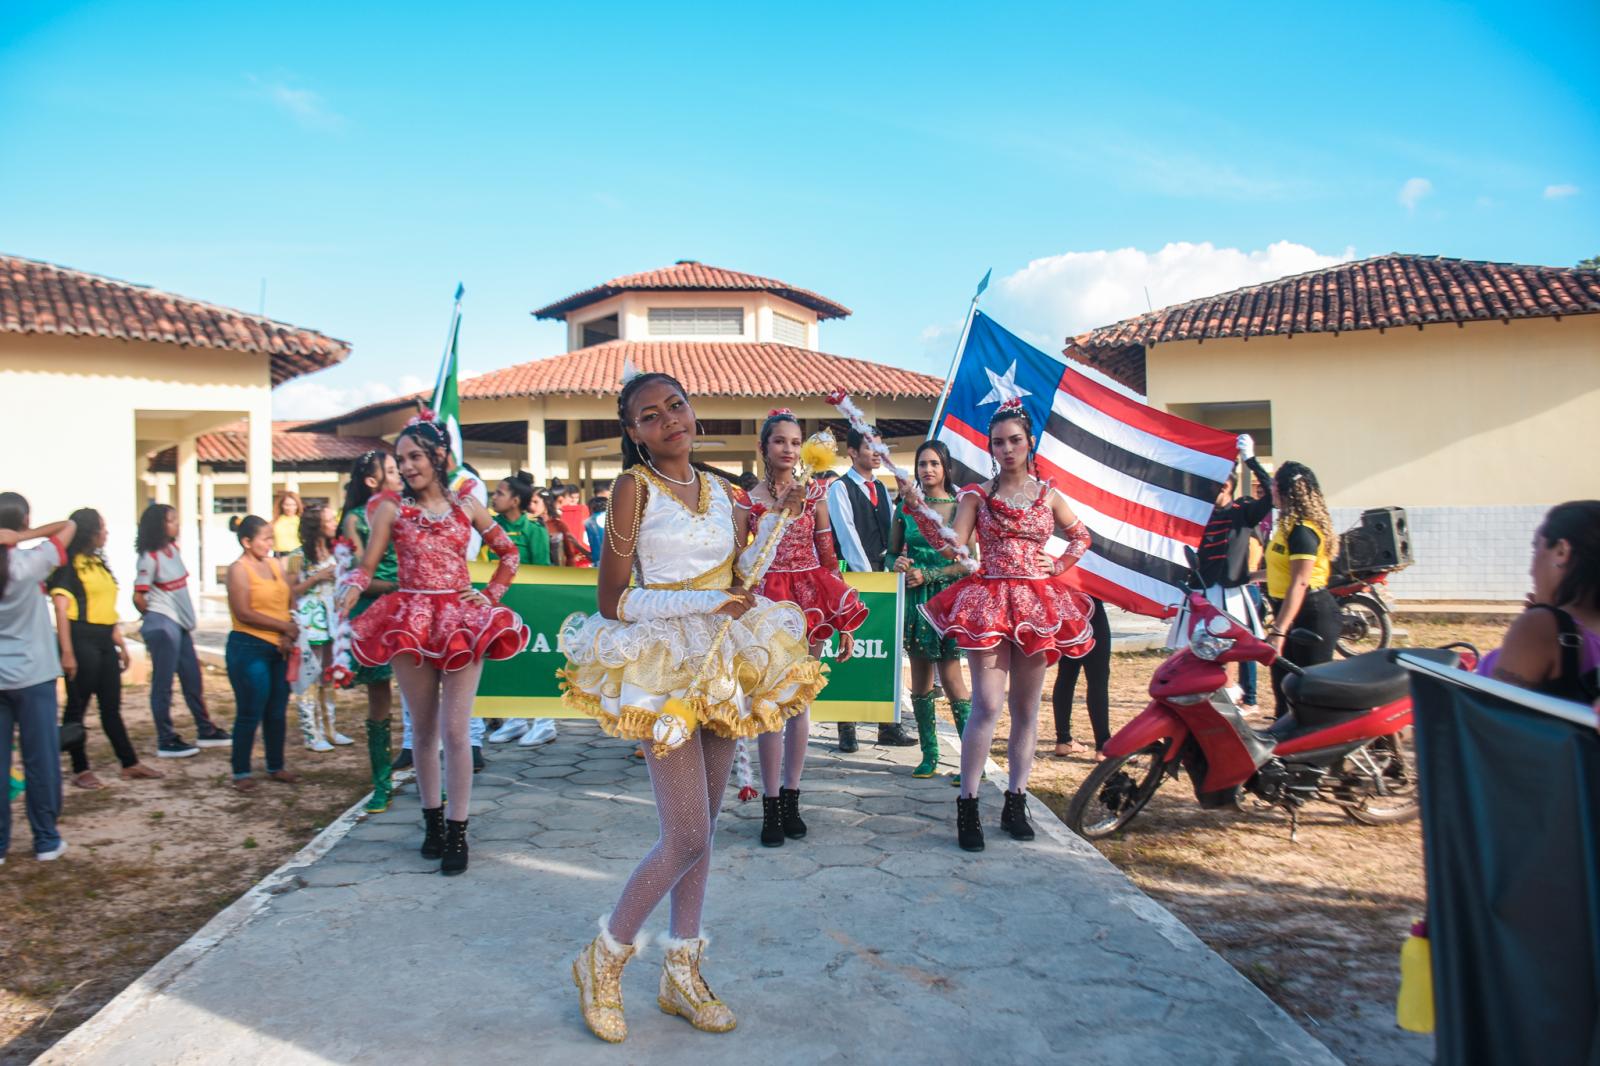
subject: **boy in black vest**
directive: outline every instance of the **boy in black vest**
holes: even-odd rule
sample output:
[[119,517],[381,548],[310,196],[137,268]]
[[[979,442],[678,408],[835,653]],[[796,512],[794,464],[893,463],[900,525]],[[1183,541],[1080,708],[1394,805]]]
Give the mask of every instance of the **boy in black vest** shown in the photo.
[[[891,508],[886,488],[873,475],[881,460],[856,429],[850,428],[847,437],[847,448],[852,464],[843,476],[833,479],[827,488],[827,506],[839,556],[851,571],[881,571],[885,569],[891,517]],[[885,746],[909,746],[917,743],[898,722],[879,724],[877,744]],[[855,723],[838,723],[839,750],[846,753],[858,750]]]

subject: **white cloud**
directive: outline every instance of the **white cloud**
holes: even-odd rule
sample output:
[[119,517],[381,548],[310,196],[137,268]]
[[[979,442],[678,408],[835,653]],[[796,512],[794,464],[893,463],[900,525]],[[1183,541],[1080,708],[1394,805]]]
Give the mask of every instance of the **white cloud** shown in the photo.
[[1432,182],[1425,178],[1414,177],[1407,180],[1400,189],[1397,198],[1398,202],[1409,211],[1414,211],[1421,201],[1432,194],[1433,188]]
[[295,379],[275,389],[272,395],[273,417],[279,420],[301,420],[329,418],[368,404],[397,398],[430,388],[432,383],[412,375],[404,375],[396,382],[367,381],[341,387],[306,378]]
[[1580,191],[1578,186],[1571,184],[1554,184],[1546,186],[1542,195],[1548,200],[1562,199],[1577,195]]
[[256,88],[259,96],[269,101],[305,127],[328,130],[341,127],[344,121],[343,117],[332,111],[319,93],[309,89],[295,87],[281,80],[269,81],[250,75],[249,80]]
[[1342,254],[1324,254],[1302,244],[1282,240],[1260,250],[1219,248],[1210,243],[1175,242],[1151,253],[1134,248],[1071,252],[1032,261],[1024,268],[1000,280],[992,302],[996,318],[1007,328],[1051,351],[1060,347],[1066,337],[1146,311],[1151,306],[1157,308],[1340,263],[1354,258],[1354,249],[1347,248]]

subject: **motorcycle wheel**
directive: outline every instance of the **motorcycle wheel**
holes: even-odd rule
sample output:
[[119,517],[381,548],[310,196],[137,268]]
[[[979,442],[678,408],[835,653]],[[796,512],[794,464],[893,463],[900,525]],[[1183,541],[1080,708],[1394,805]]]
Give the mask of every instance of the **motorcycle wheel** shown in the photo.
[[[1414,751],[1403,731],[1378,738],[1364,750],[1378,767],[1388,791],[1380,795],[1370,791],[1370,777],[1359,770],[1346,770],[1345,779],[1349,786],[1338,789],[1340,805],[1353,820],[1366,825],[1386,825],[1406,822],[1418,817],[1417,775]],[[1357,800],[1350,797],[1360,794],[1361,798]]]
[[1392,619],[1387,607],[1374,597],[1359,594],[1340,601],[1341,613],[1341,634],[1335,646],[1339,654],[1347,658],[1389,646],[1392,635]]
[[1161,785],[1167,770],[1164,760],[1170,741],[1163,740],[1131,754],[1112,758],[1100,763],[1078,789],[1067,809],[1066,822],[1070,829],[1089,840],[1101,839],[1125,827],[1146,805]]

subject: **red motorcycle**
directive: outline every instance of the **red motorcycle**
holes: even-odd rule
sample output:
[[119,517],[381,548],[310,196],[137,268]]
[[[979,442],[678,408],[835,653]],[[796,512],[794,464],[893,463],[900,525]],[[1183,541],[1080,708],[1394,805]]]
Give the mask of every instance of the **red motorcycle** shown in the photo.
[[[1123,828],[1144,808],[1166,780],[1187,773],[1201,808],[1239,807],[1246,797],[1289,813],[1293,840],[1301,807],[1314,800],[1335,804],[1357,822],[1374,825],[1402,822],[1417,816],[1416,770],[1410,742],[1411,706],[1407,673],[1383,650],[1303,669],[1290,663],[1283,689],[1293,708],[1265,731],[1249,726],[1227,691],[1226,663],[1249,661],[1268,666],[1279,658],[1273,648],[1194,591],[1188,596],[1192,622],[1189,646],[1178,650],[1157,669],[1149,687],[1152,703],[1105,744],[1105,758],[1081,785],[1066,811],[1067,826],[1088,839],[1102,838]],[[1477,654],[1468,644],[1409,652],[1448,666],[1475,666]],[[1317,634],[1297,628],[1290,640],[1318,640]]]

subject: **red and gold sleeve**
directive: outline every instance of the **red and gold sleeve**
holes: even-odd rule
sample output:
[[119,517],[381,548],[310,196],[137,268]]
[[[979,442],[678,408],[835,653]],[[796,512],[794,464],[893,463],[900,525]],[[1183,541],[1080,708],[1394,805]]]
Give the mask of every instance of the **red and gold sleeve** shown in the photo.
[[497,567],[490,581],[484,589],[484,595],[497,605],[509,587],[520,565],[520,557],[516,548],[503,528],[495,525],[483,535],[484,544],[497,558]]

